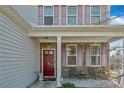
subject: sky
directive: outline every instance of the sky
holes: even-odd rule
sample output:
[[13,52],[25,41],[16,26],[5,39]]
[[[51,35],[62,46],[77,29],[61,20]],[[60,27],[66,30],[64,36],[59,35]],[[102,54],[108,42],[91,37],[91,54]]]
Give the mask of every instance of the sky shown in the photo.
[[[111,6],[110,7],[110,16],[113,17],[120,15],[124,15],[124,5],[113,5]],[[122,17],[119,17],[111,21],[111,25],[124,25],[124,16],[120,16]],[[118,46],[122,47],[123,45],[123,41],[121,38],[120,40],[110,43],[110,48],[114,46]],[[109,54],[112,55],[114,52],[113,51]]]
[[[110,8],[110,15],[112,18],[120,15],[124,15],[124,5],[111,5]],[[113,25],[124,25],[124,16],[120,16],[122,17],[119,17],[115,19],[112,20],[110,24]]]
[[111,15],[111,16],[115,16],[120,14],[124,14],[124,5],[111,5],[110,9]]
[[[120,15],[123,15],[124,13],[124,5],[111,5],[110,8],[110,16],[113,17]],[[124,16],[120,16],[122,17],[119,17],[111,21],[111,25],[124,25]],[[121,48],[123,44],[122,41],[124,40],[121,39],[119,40],[114,42],[110,44],[110,47],[115,46],[121,46]]]

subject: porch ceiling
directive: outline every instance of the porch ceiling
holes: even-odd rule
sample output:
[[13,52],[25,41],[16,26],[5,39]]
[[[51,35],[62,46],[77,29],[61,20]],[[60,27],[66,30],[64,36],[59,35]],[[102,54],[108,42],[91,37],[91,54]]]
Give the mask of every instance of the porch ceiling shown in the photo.
[[[62,36],[62,42],[109,42],[116,39],[119,39],[119,37],[105,36],[96,36],[98,37],[94,36],[78,36],[68,37],[64,36],[63,38]],[[41,42],[56,42],[56,37],[50,37],[52,36],[48,37],[35,37]],[[121,38],[121,37],[120,36],[120,38]]]

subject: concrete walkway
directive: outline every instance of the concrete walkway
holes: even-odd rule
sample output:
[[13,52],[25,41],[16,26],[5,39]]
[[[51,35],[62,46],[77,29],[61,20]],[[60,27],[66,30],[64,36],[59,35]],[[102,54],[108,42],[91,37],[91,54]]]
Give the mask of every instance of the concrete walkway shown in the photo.
[[56,81],[38,81],[34,82],[31,86],[30,84],[29,88],[56,88]]
[[[120,87],[116,84],[108,80],[102,80],[98,79],[100,80],[90,79],[80,79],[82,80],[76,79],[63,79],[63,83],[68,82],[74,83],[76,86],[76,87],[83,88],[116,88]],[[31,88],[56,88],[56,81],[38,81],[34,82],[31,86],[28,87]]]

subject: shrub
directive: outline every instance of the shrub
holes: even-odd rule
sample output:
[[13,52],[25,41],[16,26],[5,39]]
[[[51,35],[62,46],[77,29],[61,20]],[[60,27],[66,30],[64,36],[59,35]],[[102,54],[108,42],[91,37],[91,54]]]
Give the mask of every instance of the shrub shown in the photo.
[[62,84],[62,88],[75,88],[75,87],[74,83],[67,82]]

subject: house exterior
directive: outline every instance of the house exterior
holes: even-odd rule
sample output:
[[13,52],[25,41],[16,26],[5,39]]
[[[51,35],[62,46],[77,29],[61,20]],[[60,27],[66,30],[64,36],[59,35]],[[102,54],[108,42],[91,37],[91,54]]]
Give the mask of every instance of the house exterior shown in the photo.
[[[38,9],[38,24],[42,26],[58,26],[61,28],[57,31],[59,32],[59,30],[63,30],[65,33],[62,34],[64,34],[69,30],[71,31],[67,34],[74,35],[72,36],[60,36],[57,38],[58,42],[56,44],[56,40],[55,37],[47,37],[41,38],[41,65],[41,71],[43,78],[48,77],[55,77],[56,79],[56,73],[57,71],[56,66],[60,67],[61,71],[60,71],[62,79],[63,78],[73,78],[78,76],[79,72],[86,73],[91,72],[88,70],[97,70],[92,74],[97,73],[96,71],[103,71],[102,75],[107,77],[108,71],[109,59],[109,55],[107,51],[109,51],[109,45],[107,40],[101,39],[99,42],[99,39],[94,37],[95,36],[78,36],[71,33],[78,31],[76,30],[83,31],[83,27],[91,25],[102,25],[106,26],[107,22],[101,23],[110,17],[109,16],[108,12],[109,10],[109,6],[104,6],[106,5],[100,6],[92,6],[88,5],[82,6],[84,5],[71,6],[61,5],[63,6],[56,5],[54,6],[39,6]],[[61,49],[61,55],[57,55],[62,59],[58,59],[56,60],[56,54],[60,54],[58,53]],[[69,27],[66,26],[70,26],[74,29],[73,31],[67,28]],[[58,66],[56,63],[57,60],[61,62]],[[59,51],[56,50],[58,47]],[[79,26],[80,27],[75,27],[75,26]],[[54,28],[54,30],[58,29]],[[59,44],[58,46],[56,45]],[[86,72],[87,69],[88,71]]]
[[[0,6],[0,22],[1,20],[0,27],[0,42],[1,56],[0,65],[2,66],[0,76],[0,87],[26,87],[28,86],[37,79],[37,72],[40,72],[43,79],[46,78],[55,78],[57,82],[57,87],[61,87],[61,83],[63,78],[74,78],[81,73],[90,73],[94,74],[100,71],[99,77],[103,77],[103,76],[107,77],[109,74],[109,42],[114,40],[124,37],[123,26],[114,26],[108,25],[107,21],[106,21],[109,17],[109,6],[105,5],[59,5],[47,6],[39,5],[37,6]],[[14,86],[13,82],[16,82]],[[12,82],[7,82],[10,81]]]

